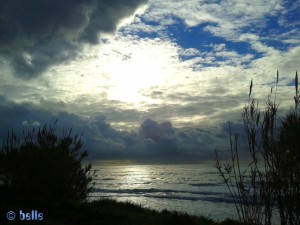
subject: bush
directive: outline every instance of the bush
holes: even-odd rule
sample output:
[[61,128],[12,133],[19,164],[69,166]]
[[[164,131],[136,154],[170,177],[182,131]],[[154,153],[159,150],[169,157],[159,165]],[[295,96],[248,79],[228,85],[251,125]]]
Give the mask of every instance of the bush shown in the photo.
[[[276,91],[273,95],[272,89],[268,96],[264,113],[258,109],[258,103],[255,99],[250,100],[252,89],[252,80],[250,86],[248,106],[246,105],[242,114],[248,146],[247,150],[250,154],[250,162],[245,170],[241,168],[241,163],[239,158],[238,135],[233,136],[230,130],[231,161],[221,164],[219,160],[219,155],[216,150],[216,166],[224,180],[234,200],[237,211],[240,221],[246,224],[272,224],[276,213],[280,218],[281,225],[291,224],[292,225],[300,224],[300,116],[298,107],[300,100],[300,93],[298,87],[298,76],[296,71],[295,82],[295,87],[296,93],[294,98],[295,102],[295,109],[281,118],[278,114],[278,108],[279,104],[276,103]],[[278,72],[277,75],[276,89],[277,91],[278,77]]]
[[14,132],[8,132],[7,138],[0,152],[0,177],[2,177],[4,184],[17,193],[24,195],[29,195],[43,197],[43,199],[71,199],[80,201],[85,200],[92,187],[92,182],[94,175],[90,164],[82,168],[82,160],[88,156],[86,151],[81,152],[82,143],[78,135],[71,136],[71,128],[68,132],[64,131],[61,137],[55,134],[55,126],[49,126],[45,125],[37,130],[33,129],[28,131],[23,131],[23,137],[22,141],[18,141]]

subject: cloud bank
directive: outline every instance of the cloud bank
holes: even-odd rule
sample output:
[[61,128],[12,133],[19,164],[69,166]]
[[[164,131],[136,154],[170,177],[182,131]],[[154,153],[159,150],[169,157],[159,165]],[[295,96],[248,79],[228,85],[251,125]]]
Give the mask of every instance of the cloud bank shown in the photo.
[[4,142],[8,130],[13,129],[21,141],[23,131],[34,128],[37,129],[45,124],[52,125],[58,119],[56,130],[57,134],[61,134],[64,130],[72,128],[73,134],[82,134],[83,148],[87,150],[90,154],[89,159],[93,160],[112,159],[133,159],[146,161],[165,162],[169,161],[186,162],[198,162],[202,160],[212,159],[215,148],[220,148],[224,140],[223,140],[228,134],[227,129],[218,130],[219,137],[207,130],[196,128],[179,128],[173,127],[171,121],[166,121],[160,123],[151,119],[147,119],[141,123],[138,132],[117,130],[112,127],[104,116],[98,116],[93,118],[85,119],[74,114],[62,112],[53,113],[46,110],[36,109],[30,105],[12,103],[1,97],[0,116],[0,122],[1,126],[0,135],[0,141]]

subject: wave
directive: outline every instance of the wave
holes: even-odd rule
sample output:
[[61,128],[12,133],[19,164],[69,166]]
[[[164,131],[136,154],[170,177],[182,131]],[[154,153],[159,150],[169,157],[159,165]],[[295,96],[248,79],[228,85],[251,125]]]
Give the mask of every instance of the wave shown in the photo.
[[115,180],[115,178],[95,178],[92,180],[97,181],[97,180],[100,181],[108,181]]
[[221,197],[202,197],[184,196],[164,196],[148,195],[144,195],[144,197],[159,198],[164,199],[181,200],[198,201],[202,201],[217,202],[230,203],[234,203],[234,202],[231,198]]
[[[131,197],[137,195],[144,197],[150,198],[154,198],[174,200],[178,200],[199,201],[220,202],[229,203],[234,203],[231,197],[227,194],[226,194],[219,192],[204,192],[180,191],[164,189],[156,189],[152,188],[150,189],[124,189],[120,190],[120,189],[115,190],[101,189],[94,190],[91,194],[95,193],[94,197],[103,198],[108,197]],[[101,195],[101,193],[112,194],[110,195]],[[193,194],[188,196],[183,194]],[[114,196],[114,194],[118,195]]]
[[187,185],[194,186],[204,187],[209,186],[220,186],[220,184],[214,183],[191,183]]

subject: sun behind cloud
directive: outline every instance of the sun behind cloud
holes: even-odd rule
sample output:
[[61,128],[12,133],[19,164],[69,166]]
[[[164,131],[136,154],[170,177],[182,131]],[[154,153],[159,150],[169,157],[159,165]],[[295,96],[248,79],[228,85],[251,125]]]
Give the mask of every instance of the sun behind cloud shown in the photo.
[[161,48],[158,48],[157,44],[146,42],[138,46],[130,45],[123,49],[121,46],[112,47],[109,54],[101,54],[101,61],[105,61],[102,71],[110,76],[109,80],[110,86],[107,96],[108,100],[118,100],[124,102],[136,104],[144,101],[146,102],[151,100],[142,95],[142,91],[153,86],[159,86],[166,80],[169,74],[166,68],[168,58],[161,52]]

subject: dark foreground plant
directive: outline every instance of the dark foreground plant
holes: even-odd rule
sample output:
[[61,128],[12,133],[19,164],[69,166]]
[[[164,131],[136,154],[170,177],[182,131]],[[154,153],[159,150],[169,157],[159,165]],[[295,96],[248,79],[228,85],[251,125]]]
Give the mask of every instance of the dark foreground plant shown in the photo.
[[16,193],[20,195],[34,196],[45,199],[62,199],[85,200],[92,187],[93,174],[92,169],[90,164],[84,167],[82,165],[82,160],[88,156],[86,151],[81,152],[82,144],[80,136],[76,135],[72,136],[71,129],[67,132],[65,130],[61,136],[55,135],[55,126],[49,126],[45,125],[37,130],[33,129],[28,131],[24,131],[22,140],[18,141],[14,131],[8,132],[7,138],[0,151],[0,175],[3,179],[5,185]]
[[[235,221],[228,219],[222,222],[214,221],[204,216],[195,216],[184,213],[167,211],[168,210],[158,211],[153,210],[128,202],[120,202],[110,199],[100,199],[95,201],[77,202],[67,200],[53,203],[49,202],[45,205],[42,201],[32,206],[23,205],[21,209],[28,211],[33,207],[39,209],[45,213],[43,221],[29,221],[28,223],[25,221],[9,221],[6,219],[1,220],[1,225],[29,224],[46,225],[124,225],[243,225]],[[4,215],[6,214],[8,210],[12,210],[11,206],[2,211],[0,206],[0,213]]]
[[246,169],[242,169],[238,146],[238,135],[233,135],[230,128],[230,132],[231,161],[221,164],[217,150],[216,153],[216,167],[223,178],[227,186],[234,201],[240,221],[249,224],[264,224],[271,225],[276,213],[280,219],[281,225],[289,224],[294,225],[300,224],[300,118],[299,111],[300,93],[298,87],[298,76],[296,71],[295,82],[295,87],[296,93],[294,97],[295,103],[294,110],[279,118],[278,109],[279,104],[276,103],[276,98],[278,79],[278,74],[277,72],[276,89],[275,94],[273,94],[273,88],[268,96],[264,113],[258,109],[258,102],[251,97],[253,83],[250,84],[249,99],[248,103],[244,108],[242,115],[245,131],[247,138],[247,150],[250,154],[251,160]]

